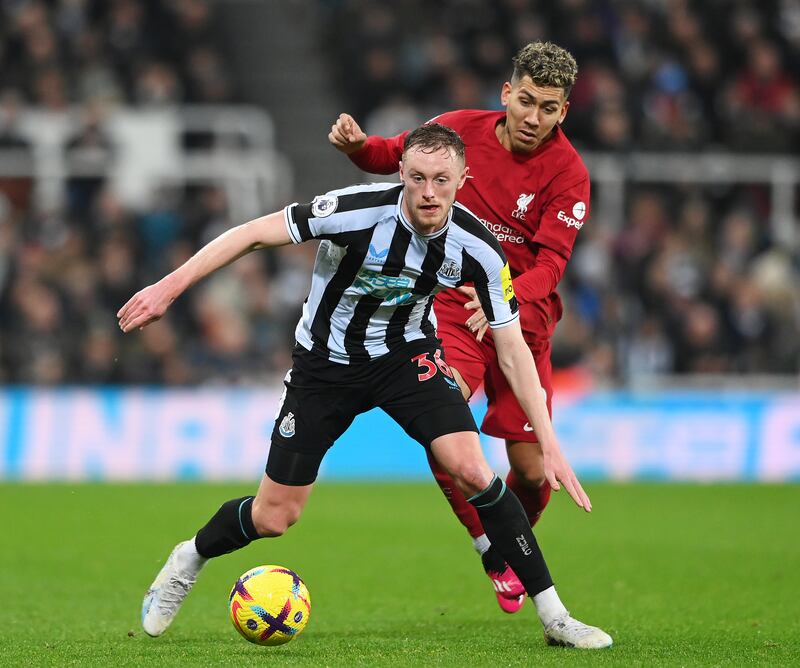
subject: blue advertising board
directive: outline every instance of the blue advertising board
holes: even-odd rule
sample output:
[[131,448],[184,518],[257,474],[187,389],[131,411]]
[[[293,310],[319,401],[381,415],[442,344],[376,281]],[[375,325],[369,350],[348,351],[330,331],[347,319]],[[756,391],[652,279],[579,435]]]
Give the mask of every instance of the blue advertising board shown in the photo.
[[[263,471],[279,395],[277,390],[214,388],[188,389],[129,388],[62,388],[58,389],[12,388],[0,390],[0,480],[257,480]],[[555,426],[563,448],[577,472],[585,479],[610,479],[800,481],[800,394],[781,392],[748,393],[664,392],[649,394],[610,392],[560,396],[554,407]],[[360,416],[325,458],[321,479],[422,479],[429,475],[423,450],[379,410]],[[507,466],[502,441],[482,435],[482,444],[492,466],[501,473]],[[479,424],[486,407],[480,400],[472,406]]]

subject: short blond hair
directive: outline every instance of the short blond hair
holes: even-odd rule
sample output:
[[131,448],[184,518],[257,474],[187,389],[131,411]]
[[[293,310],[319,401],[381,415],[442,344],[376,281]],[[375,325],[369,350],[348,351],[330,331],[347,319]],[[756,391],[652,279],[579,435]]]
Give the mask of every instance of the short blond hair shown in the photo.
[[512,60],[514,67],[511,81],[515,83],[525,76],[529,76],[534,83],[539,86],[556,87],[564,89],[565,97],[569,95],[571,89],[577,78],[578,68],[575,59],[569,51],[550,42],[537,41],[528,44],[521,49]]
[[416,149],[426,153],[432,153],[441,150],[452,150],[460,160],[465,160],[465,146],[461,137],[455,130],[438,123],[427,123],[410,132],[404,140],[403,157],[411,149]]

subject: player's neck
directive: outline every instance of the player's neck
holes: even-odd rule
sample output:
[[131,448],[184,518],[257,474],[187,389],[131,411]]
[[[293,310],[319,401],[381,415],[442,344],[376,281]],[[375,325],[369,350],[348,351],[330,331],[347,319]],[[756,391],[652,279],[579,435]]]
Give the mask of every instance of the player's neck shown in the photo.
[[495,134],[499,143],[503,146],[506,150],[511,151],[509,134],[508,136],[506,121],[502,117],[495,126]]

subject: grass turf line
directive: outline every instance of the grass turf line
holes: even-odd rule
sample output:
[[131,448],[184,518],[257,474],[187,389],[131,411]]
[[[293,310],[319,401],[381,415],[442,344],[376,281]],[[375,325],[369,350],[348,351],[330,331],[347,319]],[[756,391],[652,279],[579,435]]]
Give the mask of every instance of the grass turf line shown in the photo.
[[[788,665],[800,663],[800,540],[797,529],[800,486],[589,485],[595,511],[589,516],[577,510],[563,493],[557,495],[536,531],[563,600],[578,618],[605,628],[616,639],[613,649],[592,653],[545,647],[532,604],[513,617],[501,613],[466,536],[432,484],[318,484],[300,523],[280,540],[261,540],[248,548],[209,563],[172,628],[158,640],[142,633],[138,618],[142,595],[176,541],[189,536],[227,499],[249,493],[254,486],[195,484],[157,485],[0,485],[0,665],[221,665],[240,666],[259,661],[295,666],[750,665]],[[279,563],[298,571],[309,586],[313,602],[309,628],[295,641],[279,648],[261,648],[242,641],[227,617],[227,596],[237,575],[262,563]]]

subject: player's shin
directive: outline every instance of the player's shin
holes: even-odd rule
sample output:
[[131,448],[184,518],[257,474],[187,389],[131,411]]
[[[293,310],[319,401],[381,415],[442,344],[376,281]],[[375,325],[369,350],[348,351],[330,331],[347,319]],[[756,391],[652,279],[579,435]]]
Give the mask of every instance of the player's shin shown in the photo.
[[553,583],[542,553],[533,534],[524,510],[516,496],[509,490],[501,479],[495,476],[489,486],[468,500],[475,507],[486,533],[492,545],[515,572],[531,597],[535,596],[551,587]]
[[252,508],[254,497],[250,496],[231,500],[223,504],[212,518],[198,532],[195,538],[195,546],[199,554],[206,559],[215,557],[235,551],[244,547],[259,537],[252,520]]

